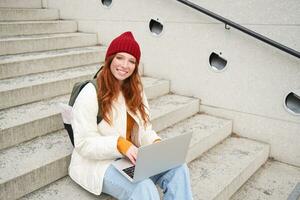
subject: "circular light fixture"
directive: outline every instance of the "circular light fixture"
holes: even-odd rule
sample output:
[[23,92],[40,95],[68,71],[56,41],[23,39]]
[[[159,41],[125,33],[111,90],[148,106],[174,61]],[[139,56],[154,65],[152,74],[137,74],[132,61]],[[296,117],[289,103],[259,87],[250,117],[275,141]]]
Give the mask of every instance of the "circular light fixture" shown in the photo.
[[112,1],[113,0],[101,0],[101,2],[103,6],[108,8],[111,7]]
[[[210,55],[209,59],[209,63],[211,67],[214,71],[221,72],[219,71],[224,71],[227,64],[227,60],[220,56],[214,52],[213,51]],[[220,54],[221,55],[222,55],[221,51]]]
[[152,34],[156,36],[158,36],[162,33],[163,29],[163,24],[159,19],[159,18],[154,19],[152,18],[149,23],[149,28]]
[[300,90],[296,90],[289,93],[285,96],[284,102],[284,106],[286,110],[290,113],[295,115],[299,115],[300,117]]

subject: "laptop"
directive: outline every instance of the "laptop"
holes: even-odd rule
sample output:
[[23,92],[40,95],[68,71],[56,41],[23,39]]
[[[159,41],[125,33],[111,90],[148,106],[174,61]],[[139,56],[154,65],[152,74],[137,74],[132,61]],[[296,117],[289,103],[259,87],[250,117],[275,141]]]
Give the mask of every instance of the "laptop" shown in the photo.
[[188,133],[182,135],[163,140],[159,142],[144,146],[138,148],[138,152],[137,156],[136,165],[134,165],[126,158],[119,158],[111,164],[123,175],[132,182],[137,182],[143,180],[152,176],[168,170],[185,163],[186,158],[189,147],[190,141],[193,133]]

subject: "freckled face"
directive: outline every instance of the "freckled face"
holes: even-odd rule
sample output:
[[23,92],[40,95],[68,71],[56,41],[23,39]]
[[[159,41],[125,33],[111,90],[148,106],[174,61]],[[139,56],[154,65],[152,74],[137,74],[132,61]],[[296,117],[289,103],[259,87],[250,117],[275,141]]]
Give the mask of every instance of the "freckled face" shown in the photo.
[[123,52],[119,52],[121,53],[117,53],[115,57],[113,59],[110,66],[110,69],[115,78],[119,80],[122,84],[122,81],[131,76],[135,68],[136,60],[136,58],[130,54]]

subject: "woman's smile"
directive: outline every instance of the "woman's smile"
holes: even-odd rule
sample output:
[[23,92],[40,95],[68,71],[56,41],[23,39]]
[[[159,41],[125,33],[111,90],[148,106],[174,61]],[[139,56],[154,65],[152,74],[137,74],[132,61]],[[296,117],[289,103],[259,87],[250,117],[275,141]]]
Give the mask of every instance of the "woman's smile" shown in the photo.
[[119,74],[124,75],[128,73],[129,72],[120,68],[117,68],[117,72],[118,70]]
[[115,78],[122,82],[124,80],[131,76],[134,71],[136,63],[136,58],[130,54],[129,54],[125,52],[121,52],[116,54],[111,63],[110,68],[112,73]]

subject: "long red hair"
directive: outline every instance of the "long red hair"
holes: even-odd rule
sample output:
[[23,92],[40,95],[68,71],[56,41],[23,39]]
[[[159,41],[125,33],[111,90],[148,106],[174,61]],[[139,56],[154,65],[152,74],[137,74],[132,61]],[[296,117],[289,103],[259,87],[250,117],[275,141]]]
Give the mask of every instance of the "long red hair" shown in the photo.
[[128,109],[132,112],[136,114],[139,112],[143,120],[145,125],[146,125],[149,120],[149,116],[146,111],[146,108],[142,100],[142,94],[143,88],[140,76],[138,70],[138,63],[135,64],[135,68],[131,76],[124,80],[122,86],[119,82],[114,76],[111,71],[110,68],[111,63],[115,56],[116,55],[111,55],[113,56],[108,57],[103,67],[97,77],[98,91],[97,93],[98,97],[99,107],[99,111],[104,120],[106,120],[112,126],[112,121],[109,115],[112,109],[112,104],[117,98],[120,92],[122,92],[126,102]]

